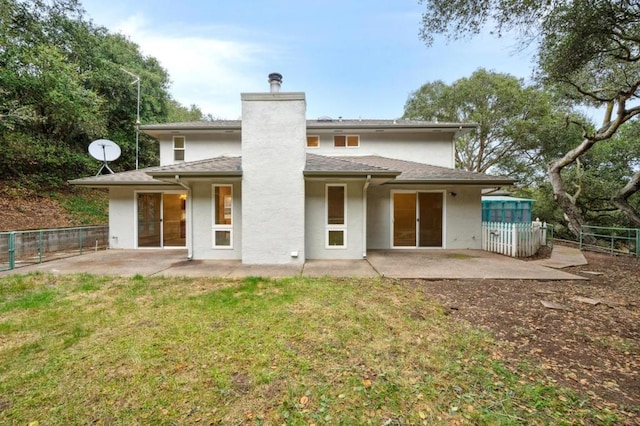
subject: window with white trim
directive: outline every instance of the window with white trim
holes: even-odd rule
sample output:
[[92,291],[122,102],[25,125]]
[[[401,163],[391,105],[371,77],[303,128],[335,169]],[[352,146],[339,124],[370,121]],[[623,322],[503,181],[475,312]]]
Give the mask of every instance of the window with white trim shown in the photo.
[[320,143],[320,139],[319,136],[315,135],[309,135],[311,136],[307,136],[307,147],[310,148],[319,148]]
[[173,145],[174,161],[184,161],[185,159],[185,137],[183,136],[174,136],[173,139]]
[[358,135],[334,135],[334,147],[358,148],[360,139]]
[[327,184],[326,187],[326,248],[346,248],[347,244],[346,233],[347,233],[346,220],[346,208],[347,204],[346,189],[346,184]]
[[233,189],[232,185],[213,185],[213,248],[233,248]]

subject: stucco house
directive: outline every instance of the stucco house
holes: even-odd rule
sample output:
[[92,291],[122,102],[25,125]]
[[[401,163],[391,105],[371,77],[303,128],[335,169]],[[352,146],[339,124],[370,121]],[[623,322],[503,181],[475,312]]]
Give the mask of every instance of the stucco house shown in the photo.
[[309,259],[363,259],[371,249],[481,249],[481,189],[511,184],[513,179],[455,170],[455,137],[475,129],[475,124],[392,120],[307,119],[305,94],[301,92],[281,92],[281,75],[270,74],[271,90],[266,93],[241,93],[242,120],[142,125],[139,129],[159,142],[160,166],[73,180],[72,184],[109,190],[109,216],[110,248],[144,249],[148,248],[185,247],[189,259],[238,259],[247,264],[297,264]]

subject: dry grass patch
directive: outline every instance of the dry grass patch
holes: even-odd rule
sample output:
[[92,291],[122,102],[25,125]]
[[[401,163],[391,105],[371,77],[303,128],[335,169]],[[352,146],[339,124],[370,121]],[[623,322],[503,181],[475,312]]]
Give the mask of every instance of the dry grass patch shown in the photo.
[[0,422],[56,424],[96,423],[101,424],[239,424],[299,424],[350,423],[399,424],[607,422],[616,420],[610,413],[591,409],[573,393],[551,386],[538,371],[523,365],[521,372],[508,371],[495,354],[495,343],[482,332],[449,318],[441,307],[427,299],[419,289],[388,280],[278,279],[249,278],[241,281],[174,278],[114,278],[85,275],[69,276],[27,275],[0,279],[0,395]]

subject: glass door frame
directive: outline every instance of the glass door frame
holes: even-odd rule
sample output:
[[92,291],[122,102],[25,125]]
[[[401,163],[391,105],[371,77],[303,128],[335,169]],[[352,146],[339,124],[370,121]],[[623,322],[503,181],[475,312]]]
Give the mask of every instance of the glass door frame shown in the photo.
[[[406,190],[390,190],[390,247],[393,249],[446,249],[446,243],[446,190]],[[419,193],[440,193],[442,197],[442,246],[419,246],[420,240],[420,227],[419,218],[420,220],[419,197]],[[395,194],[415,194],[416,221],[415,226],[415,245],[411,246],[397,246],[394,244],[395,240],[395,229],[394,225],[395,217],[395,207],[394,198]]]
[[[173,249],[180,249],[188,247],[188,243],[185,238],[185,246],[165,246],[164,241],[164,195],[167,194],[188,196],[187,192],[183,190],[135,190],[134,193],[134,237],[135,249],[162,249],[166,248]],[[160,242],[159,246],[140,246],[139,241],[138,194],[160,194]],[[189,203],[185,203],[185,222],[189,216],[187,211]]]

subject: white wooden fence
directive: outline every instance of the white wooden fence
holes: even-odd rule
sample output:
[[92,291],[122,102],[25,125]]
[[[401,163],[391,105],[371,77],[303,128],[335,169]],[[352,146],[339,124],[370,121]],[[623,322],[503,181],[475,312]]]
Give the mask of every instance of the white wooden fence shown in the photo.
[[527,257],[535,255],[542,245],[546,245],[546,223],[537,221],[529,223],[482,222],[482,246],[483,250],[497,253],[513,257]]

